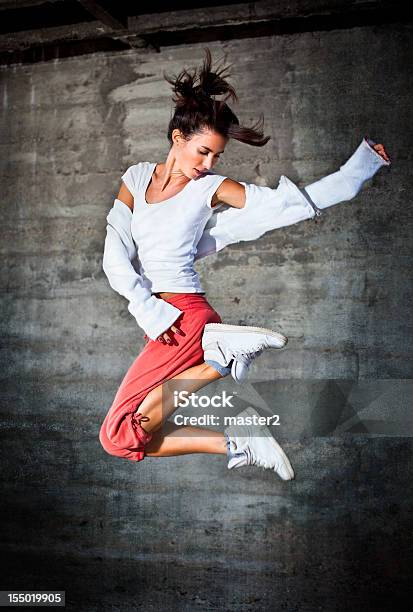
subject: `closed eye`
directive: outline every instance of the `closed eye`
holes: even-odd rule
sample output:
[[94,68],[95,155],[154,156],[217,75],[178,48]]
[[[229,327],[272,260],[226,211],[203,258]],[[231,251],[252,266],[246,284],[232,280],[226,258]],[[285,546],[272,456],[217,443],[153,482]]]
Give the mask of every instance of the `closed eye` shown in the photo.
[[[199,151],[200,154],[204,155],[208,155],[208,152],[203,151]],[[220,155],[218,154],[215,155],[216,158],[220,158]]]

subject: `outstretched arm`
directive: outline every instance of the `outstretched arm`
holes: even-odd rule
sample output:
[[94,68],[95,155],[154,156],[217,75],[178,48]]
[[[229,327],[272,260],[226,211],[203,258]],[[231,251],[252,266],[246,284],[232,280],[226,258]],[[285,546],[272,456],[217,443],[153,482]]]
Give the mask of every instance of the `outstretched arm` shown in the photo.
[[342,165],[338,171],[323,178],[309,185],[304,188],[304,195],[308,196],[319,209],[323,209],[339,203],[353,198],[358,194],[366,180],[370,179],[383,165],[390,165],[390,160],[382,144],[376,144],[371,140],[366,137],[357,150],[346,163]]
[[[337,203],[341,201],[348,200],[355,196],[358,192],[366,179],[366,176],[370,177],[371,170],[370,166],[372,163],[374,172],[377,160],[369,156],[364,159],[364,164],[360,163],[361,160],[357,158],[353,160],[353,157],[336,172],[306,187],[305,190],[310,197],[312,202],[317,202],[316,206],[321,209],[332,205],[332,202]],[[219,186],[212,199],[212,206],[220,202],[239,209],[244,208],[246,200],[245,188],[244,185],[231,179],[226,179]],[[391,162],[382,144],[376,144],[370,139],[366,137],[361,146],[365,147],[366,143],[383,159],[387,162]]]
[[339,170],[300,190],[288,177],[282,175],[277,189],[229,180],[224,180],[217,192],[217,199],[225,199],[225,205],[212,215],[205,228],[197,247],[196,260],[209,254],[216,253],[226,246],[237,242],[256,239],[268,231],[287,226],[320,214],[320,210],[355,197],[364,183],[369,179],[384,165],[390,165],[390,160],[382,145],[377,145],[366,137],[351,157]]

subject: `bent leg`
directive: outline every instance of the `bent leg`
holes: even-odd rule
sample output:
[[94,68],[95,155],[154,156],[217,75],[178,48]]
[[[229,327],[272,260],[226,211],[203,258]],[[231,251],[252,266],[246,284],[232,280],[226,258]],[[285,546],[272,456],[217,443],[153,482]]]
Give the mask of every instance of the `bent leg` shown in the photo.
[[107,433],[107,419],[106,417],[101,426],[99,433],[99,440],[102,446],[107,453],[114,456],[135,461],[141,461],[144,457],[144,447],[150,442],[152,435],[147,433],[141,428],[137,431],[135,429],[135,436],[134,447],[131,449],[121,447],[113,443]]
[[[139,461],[143,459],[147,445],[153,440],[153,435],[176,409],[173,394],[175,390],[180,391],[195,392],[215,380],[222,378],[221,374],[209,365],[203,363],[186,370],[153,389],[145,397],[135,412],[126,415],[121,424],[116,436],[116,444],[107,432],[109,412],[101,428],[99,436],[100,441],[105,450],[110,454],[124,458]],[[218,452],[214,450],[183,450],[188,447],[187,436],[182,437],[182,433],[179,437],[175,436],[172,445],[167,442],[163,444],[161,454],[157,453],[157,456],[165,456],[163,450],[173,448],[173,454],[184,454],[188,452]],[[210,444],[210,437],[202,443],[193,440],[188,448],[217,448]],[[155,447],[159,442],[159,438],[155,439]],[[177,452],[181,444],[183,452]],[[162,438],[166,437],[163,432]]]
[[145,455],[153,457],[177,456],[192,453],[227,454],[227,448],[224,434],[220,432],[208,429],[192,427],[188,426],[180,427],[172,423],[168,422],[154,433],[151,441],[145,448]]
[[208,364],[204,363],[188,369],[152,390],[145,398],[139,406],[139,414],[146,416],[144,428],[145,432],[153,432],[159,429],[167,419],[177,408],[174,404],[174,391],[185,391],[189,393],[195,392],[204,387],[211,382],[222,378],[221,374]]
[[[117,392],[111,407],[104,420],[99,436],[101,444],[108,453],[128,460],[141,461],[144,457],[144,448],[151,440],[153,435],[151,429],[156,423],[159,427],[161,423],[159,404],[153,401],[163,384],[182,374],[183,378],[195,380],[202,386],[221,377],[214,368],[204,363],[204,353],[202,347],[202,335],[206,323],[222,323],[219,314],[211,307],[203,296],[185,294],[167,299],[182,310],[183,315],[179,325],[185,337],[178,337],[175,345],[164,345],[159,342],[149,341],[129,368]],[[152,419],[147,432],[141,425],[149,422],[149,417],[141,412],[140,407],[152,390],[154,393],[144,406],[150,413]],[[188,370],[195,367],[199,368],[188,375]]]

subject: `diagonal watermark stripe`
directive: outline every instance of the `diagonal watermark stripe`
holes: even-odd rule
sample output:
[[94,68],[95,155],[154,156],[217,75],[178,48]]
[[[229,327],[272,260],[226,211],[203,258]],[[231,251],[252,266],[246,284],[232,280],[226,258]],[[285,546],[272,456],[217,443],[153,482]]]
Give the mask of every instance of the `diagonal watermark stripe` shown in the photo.
[[309,380],[286,379],[271,381],[254,378],[239,386],[229,376],[203,387],[204,381],[189,379],[171,380],[164,384],[163,419],[178,426],[206,427],[221,432],[232,418],[250,406],[256,409],[261,416],[270,418],[271,432],[281,432],[287,437],[321,437],[354,434],[409,437],[413,435],[413,381],[388,379],[374,380],[345,380],[341,379]]

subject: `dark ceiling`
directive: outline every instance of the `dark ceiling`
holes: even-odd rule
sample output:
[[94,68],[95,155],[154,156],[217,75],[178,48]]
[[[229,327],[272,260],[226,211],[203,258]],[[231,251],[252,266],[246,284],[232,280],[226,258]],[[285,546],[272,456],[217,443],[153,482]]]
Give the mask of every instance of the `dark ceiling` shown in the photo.
[[134,2],[124,2],[113,0],[0,0],[0,64],[29,63],[101,51],[113,51],[137,48],[151,52],[158,52],[164,46],[269,35],[353,27],[411,21],[408,2],[385,0],[262,0],[251,2],[240,0],[171,0],[167,2],[160,0],[142,0]]

